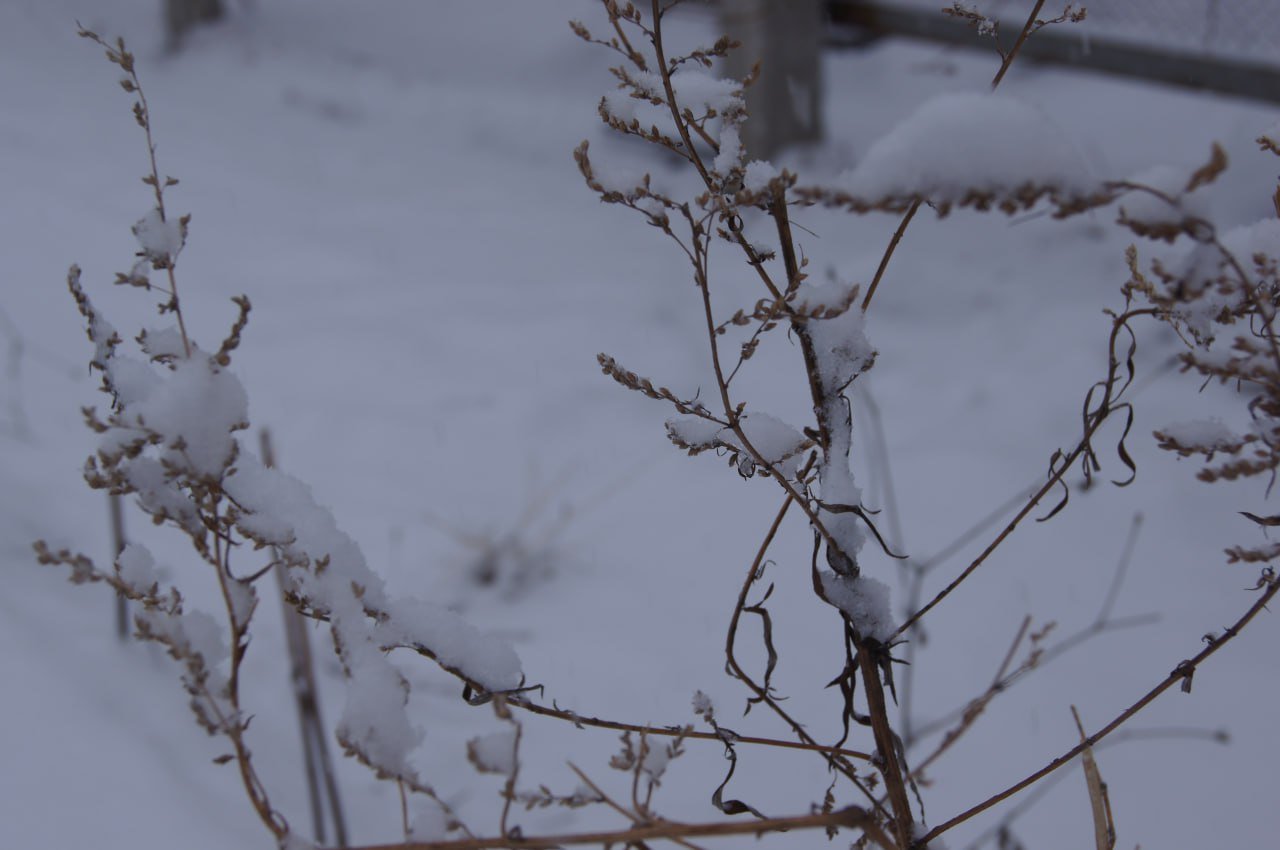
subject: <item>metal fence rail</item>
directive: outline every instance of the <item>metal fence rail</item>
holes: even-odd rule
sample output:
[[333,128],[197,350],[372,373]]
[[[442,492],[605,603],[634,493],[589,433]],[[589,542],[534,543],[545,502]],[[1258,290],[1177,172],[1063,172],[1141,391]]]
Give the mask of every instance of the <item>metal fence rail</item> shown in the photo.
[[[1087,0],[1073,5],[1089,9],[1086,21],[1047,28],[1028,41],[1023,54],[1042,60],[1280,102],[1280,0]],[[946,0],[832,0],[830,7],[834,22],[854,25],[876,34],[903,35],[959,44],[981,45],[981,38],[966,24],[941,12]],[[1035,0],[969,0],[964,4],[1000,21],[1003,38],[1011,41],[1029,14]],[[1067,4],[1059,0],[1049,0],[1040,17],[1057,16]]]
[[[1235,60],[1252,60],[1273,64],[1280,63],[1280,0],[1083,0],[1075,0],[1074,7],[1088,9],[1088,20],[1071,26],[1071,33],[1082,39],[1095,38]],[[965,4],[1004,22],[1006,29],[1023,23],[1033,5],[1033,0],[965,0]],[[951,3],[946,0],[880,0],[878,5],[895,9],[937,13]],[[1065,0],[1049,0],[1040,16],[1055,17],[1066,5]]]

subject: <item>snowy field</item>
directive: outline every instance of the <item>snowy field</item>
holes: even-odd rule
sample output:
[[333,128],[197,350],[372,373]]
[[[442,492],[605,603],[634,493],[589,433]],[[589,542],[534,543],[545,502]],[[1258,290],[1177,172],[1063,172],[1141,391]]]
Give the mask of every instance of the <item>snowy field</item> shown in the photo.
[[[134,261],[130,225],[148,211],[143,140],[102,51],[75,36],[75,21],[133,47],[153,112],[162,171],[180,178],[169,203],[194,217],[179,271],[192,336],[214,347],[236,315],[229,298],[246,293],[255,307],[234,367],[248,391],[253,426],[270,428],[281,466],[309,484],[395,593],[430,598],[511,641],[546,703],[634,723],[690,724],[696,689],[715,700],[721,722],[744,735],[789,736],[762,708],[740,718],[747,692],[724,674],[723,636],[743,574],[781,500],[770,481],[744,481],[714,457],[685,458],[663,436],[668,409],[601,376],[595,354],[605,352],[658,383],[708,392],[705,332],[685,258],[634,215],[601,204],[583,185],[570,153],[581,140],[660,175],[671,163],[606,139],[595,106],[611,85],[608,55],[572,37],[566,20],[600,21],[590,0],[258,0],[172,58],[163,52],[157,4],[122,0],[10,0],[0,5],[0,368],[0,558],[0,846],[40,848],[266,848],[272,843],[246,802],[234,768],[209,763],[226,749],[194,726],[173,665],[156,647],[115,641],[110,592],[67,585],[62,571],[36,566],[30,543],[40,537],[110,561],[106,500],[80,477],[95,442],[78,409],[104,401],[86,367],[92,351],[64,284],[68,265],[81,264],[87,289],[122,331],[157,322],[150,299],[109,282]],[[933,825],[1015,782],[1078,741],[1069,706],[1099,729],[1248,606],[1256,569],[1226,565],[1222,548],[1258,535],[1236,512],[1275,513],[1258,482],[1205,485],[1149,436],[1170,421],[1243,412],[1168,366],[1180,344],[1169,332],[1147,325],[1139,343],[1134,485],[1113,488],[1126,469],[1110,452],[1098,483],[1047,524],[1027,524],[933,616],[912,670],[915,726],[948,714],[985,688],[1025,615],[1064,638],[1090,626],[1102,607],[1137,514],[1143,517],[1114,617],[1158,614],[1156,621],[1092,638],[1017,683],[932,771],[921,793]],[[907,234],[866,321],[879,364],[858,384],[855,475],[909,556],[927,558],[1044,476],[1052,450],[1075,444],[1084,393],[1105,371],[1106,308],[1120,308],[1127,234],[1108,209],[1061,223],[1044,216],[920,215]],[[1168,692],[1098,755],[1123,848],[1266,847],[1280,834],[1277,621],[1266,615],[1198,672],[1191,694]],[[1278,121],[1273,106],[1026,65],[1015,66],[1001,92],[1044,111],[1096,177],[1125,177],[1160,163],[1197,166],[1220,141],[1232,167],[1209,192],[1213,217],[1226,227],[1270,216],[1277,162],[1252,141]],[[812,183],[832,179],[935,93],[984,91],[997,57],[892,41],[826,57],[829,143],[790,162]],[[839,737],[840,695],[824,689],[843,664],[839,618],[809,588],[809,531],[793,515],[771,550],[778,689],[819,741]],[[415,687],[411,718],[426,733],[419,770],[480,835],[497,833],[501,777],[479,776],[466,761],[465,740],[500,728],[489,709],[468,707],[454,678],[409,657],[400,666]],[[248,739],[274,803],[302,832],[309,821],[274,587],[265,589],[243,688],[255,718]],[[607,766],[617,735],[526,715],[521,786],[570,793],[579,783],[566,761],[624,797],[629,779]],[[830,780],[813,754],[744,748],[727,794],[773,815],[805,814]],[[798,210],[814,275],[869,281],[898,218]],[[1092,846],[1088,794],[1077,766],[1012,824],[1036,850]],[[693,741],[667,771],[654,805],[670,819],[716,821],[710,798],[727,768],[719,744]],[[401,840],[397,790],[347,759],[338,771],[355,842]],[[763,346],[743,395],[795,421],[807,421],[800,358],[780,334]],[[213,608],[213,587],[177,539],[130,513],[127,530],[149,544],[198,606]],[[623,827],[621,816],[600,807],[514,814],[526,834]],[[1022,798],[949,832],[947,847],[966,848]],[[934,592],[980,552],[992,532],[967,542],[930,580]],[[714,37],[714,20],[695,10],[673,20],[683,43]],[[327,721],[341,710],[341,676],[330,659],[321,665]],[[893,562],[867,549],[867,569],[895,587],[895,611],[906,604]],[[820,832],[768,839],[769,847],[826,847]],[[503,554],[493,583],[478,582],[475,565],[486,551]],[[744,658],[764,666],[751,622]],[[727,261],[712,267],[728,278],[747,273]],[[855,732],[849,747],[871,750],[870,734]],[[755,846],[746,837],[708,846]]]

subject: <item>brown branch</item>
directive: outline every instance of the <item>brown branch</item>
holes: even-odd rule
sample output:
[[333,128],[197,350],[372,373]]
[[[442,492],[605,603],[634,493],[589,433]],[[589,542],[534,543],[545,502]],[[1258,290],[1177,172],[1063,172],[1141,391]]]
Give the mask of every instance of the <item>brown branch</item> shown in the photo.
[[[632,822],[635,827],[643,826],[647,819],[637,811],[629,810],[616,801],[609,795],[583,771],[571,762],[567,764],[584,784],[600,797],[605,804]],[[697,846],[681,838],[671,837],[670,840],[674,843],[696,850]],[[637,775],[643,764],[643,759],[639,759],[636,767]]]
[[[580,715],[571,711],[542,705],[518,696],[507,696],[508,704],[536,715],[567,721],[575,725],[652,735],[724,742],[722,735],[711,732],[692,730],[687,731],[681,727],[669,727],[634,724]],[[750,736],[734,735],[733,743],[765,746],[787,749],[815,751],[830,755],[861,760],[870,760],[870,755],[864,752],[819,744],[809,739],[803,743],[778,739]]]
[[483,850],[507,848],[514,850],[521,848],[544,850],[567,845],[629,845],[648,840],[755,835],[804,829],[829,829],[841,827],[862,830],[885,850],[894,850],[898,846],[884,834],[874,819],[865,809],[849,807],[833,812],[751,821],[738,821],[690,824],[664,821],[623,830],[586,833],[576,833],[525,838],[507,837],[474,838],[453,841],[400,843],[362,846],[351,850]]
[[1181,684],[1183,690],[1188,692],[1196,668],[1239,634],[1242,629],[1261,612],[1280,590],[1280,581],[1273,571],[1267,571],[1259,581],[1259,588],[1264,592],[1239,619],[1192,658],[1181,662],[1158,684],[1118,715],[1106,726],[1029,776],[979,803],[931,830],[911,846],[923,848],[933,839],[1037,782],[1066,764],[1088,748],[1092,747],[1126,722],[1174,685]]
[[[702,297],[704,314],[717,386],[728,425],[756,463],[768,469],[787,493],[798,502],[813,526],[829,545],[836,545],[817,512],[752,444],[740,424],[737,412],[731,401],[719,354],[718,337],[710,297],[707,267],[708,257],[705,242],[705,229],[695,221],[685,204],[681,210],[690,225],[695,250],[689,255],[694,264],[696,281]],[[670,113],[680,135],[688,149],[689,160],[695,167],[708,191],[715,194],[714,182],[692,143],[686,122],[676,100],[669,67],[665,58],[662,34],[660,1],[652,0],[651,7],[654,24],[651,36]],[[812,347],[804,333],[806,360],[811,384],[816,391],[820,391],[820,385],[815,385],[816,377]],[[795,267],[794,248],[790,245],[788,229],[784,243],[784,251],[791,250],[788,272],[790,282],[799,271]],[[773,297],[780,301],[785,299],[763,270],[763,263],[756,264]],[[737,232],[738,242],[747,250],[749,259],[758,259],[742,233]],[[803,323],[795,323],[796,332],[803,332]],[[820,428],[825,435],[825,426],[819,413]],[[781,212],[785,223],[785,202]],[[815,396],[815,409],[821,409]]]
[[1095,409],[1089,414],[1082,438],[1070,452],[1062,456],[1057,466],[1053,468],[1046,482],[1034,493],[1023,507],[979,555],[975,560],[932,599],[908,618],[894,633],[894,639],[902,634],[962,584],[1018,527],[1025,518],[1037,507],[1047,494],[1056,488],[1078,459],[1092,454],[1091,440],[1114,411],[1120,392],[1116,390],[1119,378],[1119,361],[1116,356],[1116,343],[1120,332],[1132,318],[1142,315],[1157,315],[1159,311],[1154,308],[1141,308],[1128,311],[1114,318],[1109,345],[1109,374],[1103,385],[1103,395]]
[[662,35],[660,0],[651,0],[651,5],[653,24],[652,39],[666,98],[677,129],[685,146],[690,161],[698,171],[704,183],[710,186],[712,182],[710,175],[690,136],[677,101],[669,67],[665,57]]
[[991,683],[983,693],[973,699],[962,709],[959,723],[947,731],[933,752],[912,768],[912,775],[918,779],[927,769],[943,755],[974,725],[990,703],[996,696],[1006,689],[1005,676],[1031,624],[1031,616],[1027,614],[1022,621],[1013,641],[1010,646]]
[[[725,650],[727,667],[733,676],[743,682],[762,703],[766,705],[793,730],[802,743],[798,744],[787,742],[787,745],[825,753],[830,764],[838,769],[862,788],[861,783],[852,767],[841,762],[836,756],[870,759],[870,755],[854,751],[820,745],[805,731],[804,726],[789,715],[768,692],[767,688],[754,681],[737,660],[735,649],[737,632],[750,588],[758,578],[767,552],[794,499],[789,495],[783,502],[755,556],[739,593],[727,632]],[[808,462],[800,474],[802,478],[811,469],[816,459],[816,454]],[[747,743],[749,739],[735,736],[733,743]],[[874,801],[874,797],[864,788],[869,800]],[[708,733],[691,733],[695,735]]]
[[[878,765],[885,782],[889,800],[895,816],[894,823],[901,846],[908,847],[914,834],[914,821],[905,781],[906,772],[899,756],[899,743],[890,723],[878,666],[871,650],[864,645],[858,648],[858,663],[863,682],[872,729],[877,746]],[[849,623],[848,627],[852,630],[853,624]]]
[[894,253],[904,234],[921,205],[922,201],[918,198],[909,207],[892,237],[882,257],[872,281],[861,305],[862,312],[866,312]]
[[991,83],[991,87],[993,91],[998,87],[1024,44],[1029,37],[1037,28],[1035,24],[1038,16],[1046,0],[1037,0],[1023,28],[1010,51],[1004,55],[1001,66]]

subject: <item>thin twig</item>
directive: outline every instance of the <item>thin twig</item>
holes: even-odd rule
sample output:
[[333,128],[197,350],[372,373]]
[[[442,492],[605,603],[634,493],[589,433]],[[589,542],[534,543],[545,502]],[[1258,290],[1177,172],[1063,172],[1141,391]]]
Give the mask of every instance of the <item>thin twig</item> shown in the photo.
[[915,846],[924,847],[933,839],[1033,784],[1068,763],[1088,747],[1092,747],[1105,738],[1174,685],[1181,684],[1184,690],[1190,690],[1191,678],[1198,666],[1235,638],[1252,619],[1264,610],[1280,589],[1280,580],[1270,573],[1260,580],[1261,595],[1238,620],[1193,657],[1180,663],[1159,683],[1118,715],[1104,727],[1027,777],[966,810],[931,830],[917,841]]
[[916,199],[908,209],[901,220],[882,256],[874,276],[861,305],[861,311],[866,312],[903,235],[922,204],[922,199]]
[[1013,46],[1008,53],[1004,55],[1002,63],[997,73],[990,84],[993,91],[998,87],[1026,41],[1036,28],[1035,23],[1045,0],[1037,0],[1023,28]]
[[[628,809],[620,804],[609,795],[583,771],[571,762],[567,764],[584,784],[600,797],[603,802],[620,814],[632,821],[633,825],[638,826],[642,825],[647,821],[638,813]],[[671,841],[692,850],[697,850],[697,846],[681,838],[671,837]]]
[[[828,763],[852,781],[874,806],[880,807],[877,799],[858,777],[852,766],[845,763],[839,756],[848,757],[849,750],[822,747],[810,736],[803,726],[788,713],[769,692],[767,687],[756,682],[745,670],[737,659],[735,650],[737,632],[750,588],[758,579],[768,551],[794,499],[788,495],[777,513],[755,555],[739,592],[726,635],[725,651],[727,669],[753,693],[756,699],[768,707],[790,727],[806,748],[822,752],[827,756]],[[816,455],[812,455],[798,477],[803,478],[816,462]],[[746,742],[745,738],[734,738],[734,743]]]
[[1036,491],[1017,514],[989,544],[975,560],[932,599],[909,617],[894,633],[894,638],[902,634],[962,584],[1018,527],[1021,523],[1062,480],[1079,459],[1092,453],[1091,440],[1116,409],[1119,396],[1125,388],[1119,377],[1119,361],[1115,353],[1119,333],[1132,318],[1143,315],[1155,315],[1158,311],[1153,308],[1141,308],[1128,311],[1114,318],[1109,345],[1109,373],[1103,384],[1103,392],[1096,408],[1088,414],[1088,419],[1082,438],[1071,451],[1061,456],[1058,465],[1052,469],[1047,481]]
[[[555,718],[580,726],[671,737],[685,737],[691,739],[723,742],[722,736],[716,733],[693,730],[687,731],[682,727],[634,724],[587,716],[556,707],[545,706],[522,697],[513,695],[507,697],[508,704],[540,716]],[[870,760],[870,754],[861,751],[818,744],[811,739],[799,742],[763,737],[734,735],[734,743],[789,749],[815,751],[825,754],[860,760]]]
[[666,821],[614,831],[554,835],[523,838],[507,837],[476,838],[455,841],[402,843],[362,846],[352,850],[483,850],[509,848],[513,850],[549,850],[558,846],[595,844],[624,846],[647,840],[754,835],[805,829],[829,829],[842,827],[863,830],[885,850],[893,850],[897,847],[880,829],[874,818],[865,810],[857,807],[849,807],[834,812],[754,820],[690,824]]

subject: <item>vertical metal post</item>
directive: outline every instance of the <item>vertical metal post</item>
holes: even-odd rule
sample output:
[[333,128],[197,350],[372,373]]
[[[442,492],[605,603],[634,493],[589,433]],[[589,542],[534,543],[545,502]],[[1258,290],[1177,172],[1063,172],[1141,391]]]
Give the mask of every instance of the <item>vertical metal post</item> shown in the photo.
[[726,64],[728,76],[744,78],[757,62],[761,67],[761,77],[746,95],[750,117],[743,127],[743,141],[749,156],[755,158],[770,158],[787,146],[820,141],[823,137],[823,88],[821,50],[824,15],[822,0],[722,0],[722,27],[729,36],[743,45],[731,53]]

